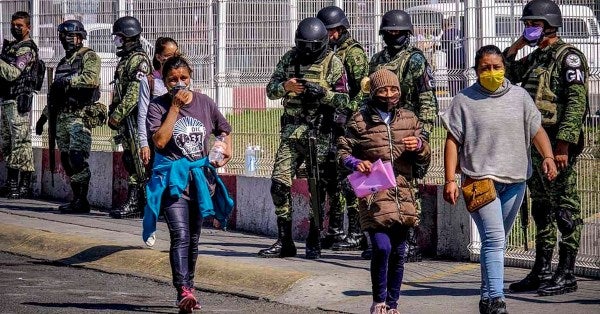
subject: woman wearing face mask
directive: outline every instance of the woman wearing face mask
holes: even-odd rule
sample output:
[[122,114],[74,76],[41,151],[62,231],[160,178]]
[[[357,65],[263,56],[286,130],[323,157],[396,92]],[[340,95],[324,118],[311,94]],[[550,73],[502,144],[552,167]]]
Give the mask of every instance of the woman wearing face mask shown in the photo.
[[138,130],[140,145],[140,157],[145,166],[151,164],[152,155],[147,136],[147,131],[145,127],[149,100],[151,100],[168,92],[161,73],[162,66],[167,59],[176,56],[180,56],[179,48],[177,43],[174,39],[167,37],[159,37],[156,41],[154,49],[155,53],[152,61],[154,70],[151,74],[151,78],[144,76],[140,81],[140,95],[138,105],[138,125],[140,126]]
[[554,157],[547,134],[541,126],[541,116],[531,98],[523,88],[511,84],[504,76],[505,63],[501,52],[497,46],[489,45],[478,49],[475,58],[475,69],[479,79],[476,83],[460,92],[452,101],[449,108],[441,114],[442,122],[448,131],[445,146],[444,160],[445,172],[444,199],[451,204],[456,204],[460,190],[455,180],[455,172],[459,164],[464,179],[468,177],[478,180],[488,178],[493,180],[497,195],[497,199],[470,214],[477,226],[481,239],[481,296],[479,307],[481,313],[507,313],[503,292],[504,272],[503,274],[505,240],[509,233],[522,202],[526,186],[525,181],[532,175],[532,166],[529,151],[532,142],[544,158],[541,165],[544,170],[546,180],[553,180],[557,174]]
[[413,177],[413,169],[416,165],[430,163],[430,148],[428,142],[422,135],[422,125],[414,113],[399,106],[400,96],[400,88],[397,76],[389,70],[381,69],[370,75],[370,91],[371,97],[349,120],[345,137],[340,137],[338,144],[338,154],[339,162],[349,169],[369,174],[372,163],[380,159],[385,162],[392,162],[397,186],[359,199],[359,211],[361,229],[368,232],[372,245],[371,274],[373,297],[371,312],[375,314],[398,313],[397,308],[404,267],[404,258],[408,228],[416,225],[419,220],[411,184]]
[[[219,111],[214,101],[205,95],[189,90],[191,70],[187,61],[180,57],[172,57],[165,62],[162,73],[169,92],[154,99],[149,106],[147,120],[147,127],[155,147],[155,157],[152,176],[147,186],[148,200],[144,215],[143,241],[147,241],[151,234],[155,232],[159,212],[163,212],[170,234],[170,261],[173,278],[173,284],[177,290],[177,303],[182,313],[189,313],[200,307],[194,295],[194,277],[202,219],[212,215],[224,226],[234,203],[229,197],[225,188],[216,173],[215,167],[221,167],[229,161],[232,155],[230,134],[231,126]],[[226,145],[223,160],[212,164],[208,163],[209,139],[211,134],[218,136],[224,136]]]

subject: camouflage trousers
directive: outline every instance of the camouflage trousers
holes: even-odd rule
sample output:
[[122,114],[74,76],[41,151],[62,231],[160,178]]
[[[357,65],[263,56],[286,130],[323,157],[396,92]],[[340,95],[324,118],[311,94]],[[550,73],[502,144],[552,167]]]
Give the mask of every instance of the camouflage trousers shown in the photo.
[[[292,208],[291,189],[293,178],[297,175],[300,165],[305,161],[307,168],[312,166],[308,163],[309,152],[308,139],[304,138],[282,138],[276,155],[274,166],[271,178],[272,180],[271,194],[275,208],[275,213],[277,217],[288,221],[292,219]],[[317,161],[319,165],[320,173],[320,179],[318,183],[321,204],[325,205],[326,194],[332,195],[337,189],[335,170],[333,174],[330,173],[334,167],[329,149],[331,140],[329,136],[319,136],[317,140]],[[313,209],[310,214],[312,218],[314,210]],[[323,212],[319,214],[323,217]]]
[[91,130],[84,126],[82,115],[82,111],[76,112],[60,112],[57,118],[56,133],[56,140],[58,148],[61,153],[61,162],[65,170],[69,176],[72,182],[87,184],[90,180],[91,174],[87,160],[90,154],[92,141],[91,134]]
[[146,175],[145,173],[139,174],[137,173],[136,166],[134,158],[140,159],[140,155],[132,153],[135,151],[139,151],[139,138],[135,137],[133,138],[128,135],[131,134],[138,135],[137,126],[137,122],[134,118],[134,130],[128,130],[127,124],[123,124],[119,130],[117,136],[121,139],[119,143],[122,145],[123,149],[122,161],[126,170],[128,173],[128,185],[131,186],[137,185],[144,182]]
[[5,100],[0,103],[1,119],[2,152],[6,162],[6,166],[20,171],[31,172],[35,171],[33,160],[33,155],[31,137],[31,121],[30,112],[24,113],[19,113],[17,109],[17,103],[13,100]]
[[567,169],[560,171],[556,179],[552,182],[547,181],[544,177],[543,172],[541,168],[542,158],[537,151],[532,150],[532,159],[534,170],[532,177],[527,182],[530,190],[531,200],[531,211],[537,228],[536,239],[536,247],[551,250],[555,247],[557,240],[557,229],[561,234],[561,241],[560,246],[565,248],[573,252],[577,252],[580,245],[581,231],[583,226],[583,222],[581,218],[581,203],[576,187],[577,173],[575,169],[576,158],[571,158]]

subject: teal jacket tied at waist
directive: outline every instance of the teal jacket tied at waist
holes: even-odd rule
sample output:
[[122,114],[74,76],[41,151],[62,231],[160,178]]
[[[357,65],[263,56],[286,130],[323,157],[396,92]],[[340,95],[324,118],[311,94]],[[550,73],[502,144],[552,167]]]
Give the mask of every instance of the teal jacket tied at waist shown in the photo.
[[[144,243],[156,229],[156,224],[160,211],[162,198],[165,191],[168,191],[170,197],[179,198],[188,185],[190,172],[191,172],[196,190],[198,208],[203,218],[214,216],[221,224],[221,226],[226,227],[227,220],[233,208],[234,201],[230,197],[226,188],[220,177],[218,176],[215,168],[209,162],[207,157],[194,161],[184,158],[172,160],[156,152],[153,167],[153,172],[149,182],[146,186],[147,202],[144,210],[143,225],[143,237]],[[213,197],[211,198],[206,178],[203,169],[206,167],[211,171],[216,179],[216,188]]]

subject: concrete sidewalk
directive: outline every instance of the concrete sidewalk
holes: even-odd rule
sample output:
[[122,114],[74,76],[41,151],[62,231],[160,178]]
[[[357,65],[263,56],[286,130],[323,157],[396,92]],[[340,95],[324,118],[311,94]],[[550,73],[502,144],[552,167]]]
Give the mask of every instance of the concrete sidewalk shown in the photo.
[[[369,262],[361,259],[359,252],[339,253],[325,250],[321,260],[311,261],[302,258],[270,259],[257,258],[255,252],[272,244],[273,239],[249,234],[205,229],[202,233],[197,273],[198,288],[266,299],[283,303],[348,313],[367,313],[371,302],[371,291],[369,273]],[[166,225],[159,222],[157,243],[152,249],[145,247],[141,239],[141,220],[113,220],[106,213],[94,211],[89,215],[60,215],[57,210],[58,203],[35,200],[23,200],[13,201],[0,198],[0,250],[58,262],[64,264],[152,278],[168,282],[171,278],[168,255],[169,239]],[[400,306],[401,313],[478,313],[480,275],[479,264],[431,260],[406,264]],[[600,313],[600,281],[580,277],[578,292],[552,297],[539,297],[532,293],[507,295],[508,310],[512,313]],[[514,268],[506,268],[506,283],[522,278],[529,270]],[[300,256],[304,254],[303,243],[298,243]]]

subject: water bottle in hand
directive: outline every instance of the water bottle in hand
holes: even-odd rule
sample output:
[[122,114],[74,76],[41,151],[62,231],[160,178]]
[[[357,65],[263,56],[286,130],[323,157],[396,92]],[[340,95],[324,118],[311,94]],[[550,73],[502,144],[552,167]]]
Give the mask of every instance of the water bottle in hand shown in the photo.
[[214,144],[210,151],[209,156],[209,162],[214,163],[220,162],[224,160],[224,154],[226,145],[224,136],[217,136]]

